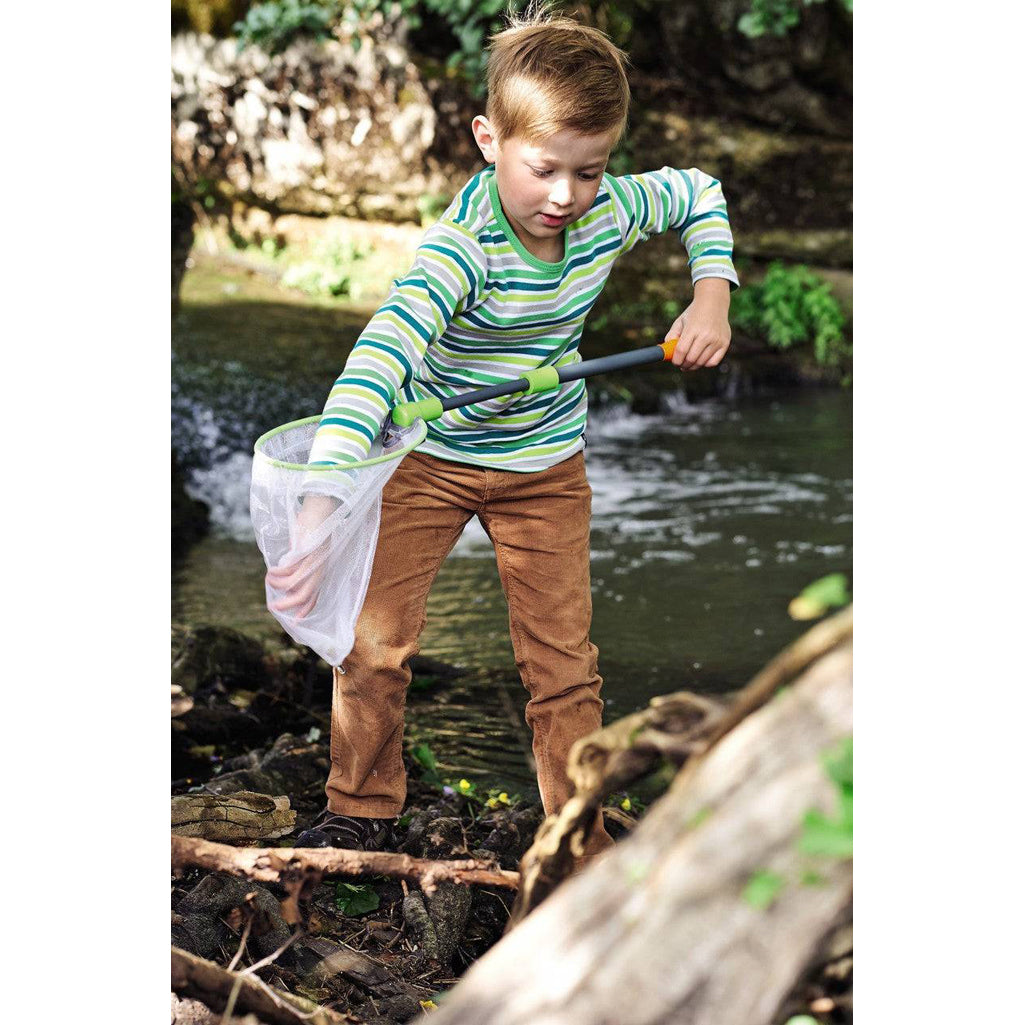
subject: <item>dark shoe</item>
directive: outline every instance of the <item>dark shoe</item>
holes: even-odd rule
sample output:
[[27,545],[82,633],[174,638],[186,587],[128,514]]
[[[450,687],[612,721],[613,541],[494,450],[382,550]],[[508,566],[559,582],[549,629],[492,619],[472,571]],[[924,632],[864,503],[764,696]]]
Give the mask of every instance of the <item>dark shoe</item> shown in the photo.
[[382,851],[391,841],[391,820],[376,818],[346,816],[325,810],[312,825],[297,837],[294,847],[317,848],[331,847],[359,851]]

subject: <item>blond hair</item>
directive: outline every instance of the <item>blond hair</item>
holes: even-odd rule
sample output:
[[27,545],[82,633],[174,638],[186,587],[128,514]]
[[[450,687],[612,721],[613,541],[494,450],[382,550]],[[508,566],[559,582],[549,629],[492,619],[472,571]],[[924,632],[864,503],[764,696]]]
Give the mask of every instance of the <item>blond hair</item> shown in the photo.
[[487,97],[486,116],[499,140],[516,136],[534,144],[566,129],[593,136],[615,130],[614,144],[619,141],[626,126],[630,93],[626,73],[629,58],[601,31],[565,17],[552,17],[550,2],[531,3],[522,15],[508,14],[509,27],[492,36],[487,67]]

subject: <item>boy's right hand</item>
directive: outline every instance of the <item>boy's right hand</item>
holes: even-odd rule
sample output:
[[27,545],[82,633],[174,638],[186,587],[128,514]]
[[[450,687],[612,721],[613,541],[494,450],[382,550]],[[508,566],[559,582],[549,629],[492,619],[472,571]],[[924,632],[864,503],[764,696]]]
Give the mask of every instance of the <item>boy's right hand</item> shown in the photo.
[[[290,562],[291,550],[285,557],[280,565],[269,569],[265,578],[268,585],[278,591],[286,592],[284,596],[271,603],[270,608],[275,611],[288,611],[294,609],[296,618],[301,620],[315,608],[326,563],[327,549],[329,538],[325,538],[317,548]],[[335,499],[322,495],[306,495],[297,518],[298,533],[295,547],[301,547],[301,542],[326,521],[338,508],[339,502]]]

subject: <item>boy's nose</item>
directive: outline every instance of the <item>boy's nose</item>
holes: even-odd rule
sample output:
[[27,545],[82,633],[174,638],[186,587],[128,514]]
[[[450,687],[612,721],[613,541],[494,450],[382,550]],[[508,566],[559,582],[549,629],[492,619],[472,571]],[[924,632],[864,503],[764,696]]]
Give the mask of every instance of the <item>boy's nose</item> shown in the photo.
[[571,206],[572,202],[572,190],[569,182],[565,179],[559,179],[553,185],[550,193],[549,200],[553,205],[561,207]]

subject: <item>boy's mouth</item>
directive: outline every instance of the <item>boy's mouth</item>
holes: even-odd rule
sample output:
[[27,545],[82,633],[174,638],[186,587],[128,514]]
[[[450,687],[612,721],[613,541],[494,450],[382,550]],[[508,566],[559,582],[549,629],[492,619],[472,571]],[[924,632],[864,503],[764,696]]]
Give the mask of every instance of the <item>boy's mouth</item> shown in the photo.
[[541,212],[540,216],[544,224],[549,227],[558,227],[563,225],[568,219],[568,215],[555,217]]

